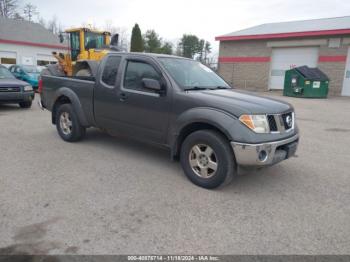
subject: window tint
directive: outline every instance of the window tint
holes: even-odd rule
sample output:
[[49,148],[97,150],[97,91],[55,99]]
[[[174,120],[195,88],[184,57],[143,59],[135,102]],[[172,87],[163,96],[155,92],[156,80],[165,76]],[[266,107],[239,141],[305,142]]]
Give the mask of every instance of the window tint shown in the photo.
[[142,81],[143,78],[147,78],[154,79],[159,81],[161,78],[157,71],[154,68],[154,67],[147,63],[143,62],[129,61],[127,65],[127,66],[124,78],[124,88],[137,90],[149,92],[153,92],[151,90],[143,88]]
[[71,57],[73,61],[77,60],[78,54],[79,56],[80,48],[80,37],[79,32],[73,32],[70,34],[71,56]]
[[117,71],[118,73],[118,68],[120,63],[121,57],[117,56],[111,56],[109,57],[108,57],[106,62],[102,76],[102,81],[106,84],[112,86],[114,86],[116,81]]
[[0,79],[4,79],[8,78],[12,79],[15,78],[6,67],[0,65]]

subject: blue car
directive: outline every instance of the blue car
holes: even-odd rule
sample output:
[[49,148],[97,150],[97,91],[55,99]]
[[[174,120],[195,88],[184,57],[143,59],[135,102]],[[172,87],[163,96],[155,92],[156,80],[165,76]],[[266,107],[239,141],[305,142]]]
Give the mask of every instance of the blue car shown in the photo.
[[40,71],[38,67],[33,65],[14,65],[9,68],[9,69],[12,74],[18,79],[22,80],[28,83],[36,90],[38,87],[38,79],[40,75]]

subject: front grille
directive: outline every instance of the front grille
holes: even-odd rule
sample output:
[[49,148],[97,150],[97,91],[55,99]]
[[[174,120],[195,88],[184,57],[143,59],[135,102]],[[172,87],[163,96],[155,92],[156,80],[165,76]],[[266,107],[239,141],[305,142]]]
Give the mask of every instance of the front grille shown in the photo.
[[283,132],[291,130],[294,126],[294,116],[293,112],[287,112],[289,113],[281,114],[275,114],[267,115],[268,125],[269,123],[270,132]]
[[20,92],[20,87],[0,87],[0,92]]
[[294,122],[292,112],[288,112],[290,113],[282,114],[282,116],[283,124],[285,129],[287,130],[292,128],[293,126],[293,120]]
[[274,115],[267,115],[268,123],[269,123],[269,127],[271,132],[275,132],[279,130],[278,129],[276,121]]

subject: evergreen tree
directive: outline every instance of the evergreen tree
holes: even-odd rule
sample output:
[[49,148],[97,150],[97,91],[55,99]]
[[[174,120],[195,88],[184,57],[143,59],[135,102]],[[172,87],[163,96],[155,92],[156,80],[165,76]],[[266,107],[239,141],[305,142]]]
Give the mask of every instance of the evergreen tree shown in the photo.
[[193,35],[188,35],[184,34],[180,41],[179,45],[181,46],[182,54],[182,56],[189,58],[193,58],[195,54],[197,54],[199,51],[199,41],[200,41],[197,36]]
[[169,54],[169,55],[173,54],[173,48],[172,43],[168,42],[165,42],[159,50],[159,53],[165,54]]
[[136,23],[132,30],[131,41],[130,51],[133,52],[143,52],[144,50],[144,45],[142,36],[141,31],[138,24]]
[[144,38],[144,44],[145,42],[144,48],[146,52],[153,53],[159,53],[161,48],[161,39],[157,33],[153,30],[147,30],[147,31]]

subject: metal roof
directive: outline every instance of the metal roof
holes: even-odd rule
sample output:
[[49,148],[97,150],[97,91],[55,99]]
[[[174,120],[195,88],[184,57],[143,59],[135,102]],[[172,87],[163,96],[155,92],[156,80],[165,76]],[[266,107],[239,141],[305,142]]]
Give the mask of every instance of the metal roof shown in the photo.
[[23,20],[19,20],[11,19],[0,17],[0,42],[7,43],[46,47],[55,48],[68,48],[61,44],[57,35],[52,34],[51,32],[38,23],[34,23]]
[[[319,19],[307,20],[284,22],[263,24],[245,29],[237,31],[220,36],[216,37],[217,40],[230,40],[249,39],[248,36],[267,36],[266,38],[270,38],[269,36],[278,35],[282,38],[290,36],[306,36],[308,32],[321,32],[335,34],[348,33],[347,29],[350,30],[350,16],[345,16],[343,17],[327,18]],[[301,33],[307,33],[305,34],[299,34]]]

